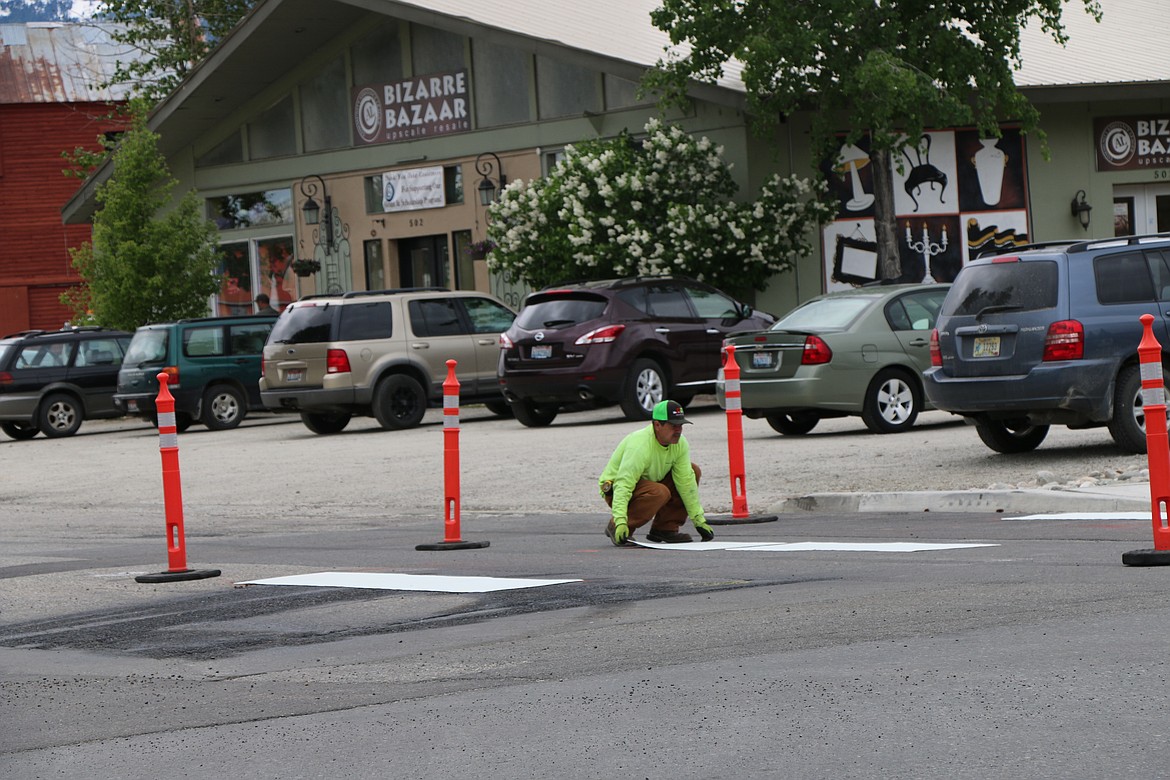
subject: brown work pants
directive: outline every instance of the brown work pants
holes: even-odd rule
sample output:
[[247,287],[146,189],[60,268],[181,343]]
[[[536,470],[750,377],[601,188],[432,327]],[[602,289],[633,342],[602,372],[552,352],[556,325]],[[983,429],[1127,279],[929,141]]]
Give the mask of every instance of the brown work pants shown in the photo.
[[[652,521],[651,531],[677,532],[688,518],[686,507],[673,482],[673,475],[668,473],[662,481],[658,482],[645,479],[638,481],[631,495],[627,510],[627,525],[632,531]],[[701,477],[701,468],[696,464],[692,463],[697,485]],[[604,495],[606,502],[612,507],[612,493]]]

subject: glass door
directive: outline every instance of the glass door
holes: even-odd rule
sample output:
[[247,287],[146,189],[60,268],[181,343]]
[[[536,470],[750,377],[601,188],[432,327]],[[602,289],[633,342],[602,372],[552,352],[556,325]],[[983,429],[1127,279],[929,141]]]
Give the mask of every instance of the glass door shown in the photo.
[[399,284],[403,287],[449,287],[447,239],[445,235],[398,239],[399,259]]

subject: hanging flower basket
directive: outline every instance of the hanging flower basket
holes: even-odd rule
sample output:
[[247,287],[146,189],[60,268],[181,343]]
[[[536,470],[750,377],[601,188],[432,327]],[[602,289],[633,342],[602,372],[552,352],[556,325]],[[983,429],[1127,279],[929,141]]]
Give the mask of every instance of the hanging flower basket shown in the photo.
[[474,242],[468,246],[467,252],[470,254],[473,260],[481,260],[485,259],[490,251],[496,247],[495,243],[489,239]]
[[299,259],[293,261],[292,266],[294,273],[300,277],[307,277],[319,271],[321,267],[320,262],[314,259]]

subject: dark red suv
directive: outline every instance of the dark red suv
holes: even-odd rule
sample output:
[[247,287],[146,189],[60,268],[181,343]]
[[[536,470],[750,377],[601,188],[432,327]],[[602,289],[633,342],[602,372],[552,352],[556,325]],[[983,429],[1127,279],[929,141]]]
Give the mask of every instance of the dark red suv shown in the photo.
[[680,277],[642,277],[567,285],[528,294],[516,321],[500,338],[501,351],[498,372],[501,388],[518,421],[533,428],[550,424],[562,407],[584,408],[618,403],[629,419],[648,419],[654,404],[666,397],[686,404],[699,392],[714,392],[722,342],[729,334],[766,329],[776,319],[751,307],[706,284]]

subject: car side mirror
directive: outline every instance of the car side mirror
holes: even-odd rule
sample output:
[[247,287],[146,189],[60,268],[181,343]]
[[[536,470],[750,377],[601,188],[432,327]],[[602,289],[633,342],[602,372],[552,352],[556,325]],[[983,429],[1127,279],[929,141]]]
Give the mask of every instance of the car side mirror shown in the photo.
[[754,312],[752,306],[745,303],[741,303],[740,308],[740,314],[741,318],[745,319],[751,317]]

